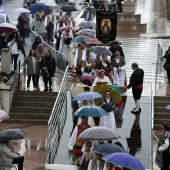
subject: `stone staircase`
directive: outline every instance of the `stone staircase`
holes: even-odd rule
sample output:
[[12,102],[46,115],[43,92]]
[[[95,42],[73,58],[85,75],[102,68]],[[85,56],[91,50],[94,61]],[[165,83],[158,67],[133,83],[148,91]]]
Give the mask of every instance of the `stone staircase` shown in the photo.
[[10,118],[3,122],[11,123],[15,123],[34,124],[47,124],[55,101],[58,93],[56,92],[51,92],[33,91],[16,91],[12,102],[12,106],[9,114],[10,116]]
[[164,107],[168,105],[169,103],[170,105],[170,96],[155,96],[154,99],[154,130],[161,130],[161,125],[163,121],[167,121],[170,122],[170,111],[164,109]]

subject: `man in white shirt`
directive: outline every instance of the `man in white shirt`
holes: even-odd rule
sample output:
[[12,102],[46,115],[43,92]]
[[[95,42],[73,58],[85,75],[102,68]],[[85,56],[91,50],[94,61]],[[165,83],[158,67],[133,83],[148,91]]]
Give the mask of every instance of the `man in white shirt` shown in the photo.
[[82,75],[81,68],[83,62],[87,60],[86,59],[89,55],[89,51],[86,47],[86,46],[85,42],[81,42],[81,46],[77,48],[74,56],[74,67],[76,67],[76,74],[80,76]]
[[49,9],[49,14],[47,16],[47,30],[48,38],[48,42],[49,44],[51,40],[52,43],[54,41],[53,38],[54,24],[54,15],[51,13],[53,13],[52,9]]

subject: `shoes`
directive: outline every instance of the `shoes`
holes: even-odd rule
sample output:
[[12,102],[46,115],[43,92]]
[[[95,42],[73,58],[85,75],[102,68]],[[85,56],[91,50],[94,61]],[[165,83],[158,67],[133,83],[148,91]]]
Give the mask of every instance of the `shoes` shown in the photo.
[[35,88],[34,86],[34,90],[37,90],[36,86]]
[[51,41],[53,44],[54,40],[54,39],[52,39]]
[[44,91],[48,91],[47,87],[46,89],[45,87]]

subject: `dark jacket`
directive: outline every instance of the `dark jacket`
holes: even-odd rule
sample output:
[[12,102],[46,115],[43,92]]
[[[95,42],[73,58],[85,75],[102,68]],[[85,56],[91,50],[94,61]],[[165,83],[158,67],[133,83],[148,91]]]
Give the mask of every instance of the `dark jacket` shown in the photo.
[[127,88],[129,89],[129,88],[137,86],[143,83],[144,76],[144,72],[143,69],[137,68],[136,67],[136,71],[135,69],[130,78],[129,86],[128,84]]
[[[103,98],[99,105],[101,108],[102,108],[108,113],[112,111],[113,111],[113,106],[114,108],[115,104],[114,100],[110,98],[109,104],[105,98]],[[106,104],[103,104],[104,103]]]
[[168,54],[169,50],[168,49],[165,53],[164,57],[166,60],[166,61],[163,67],[164,67],[165,70],[169,72],[170,70],[168,68],[167,70],[167,65],[170,65],[170,54]]
[[43,68],[45,68],[46,67],[48,71],[48,74],[52,77],[54,77],[54,74],[56,69],[56,65],[55,58],[51,56],[47,57],[48,56],[43,56],[42,61],[41,59],[40,65],[42,72],[41,70],[41,74],[44,78],[46,75],[44,73]]

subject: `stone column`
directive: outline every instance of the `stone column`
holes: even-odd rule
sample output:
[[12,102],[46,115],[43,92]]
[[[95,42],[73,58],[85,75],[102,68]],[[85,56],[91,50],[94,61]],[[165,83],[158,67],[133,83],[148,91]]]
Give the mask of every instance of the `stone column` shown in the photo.
[[1,72],[10,72],[11,70],[11,50],[7,48],[2,48],[1,51],[2,52],[1,57]]

